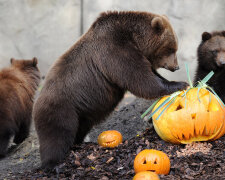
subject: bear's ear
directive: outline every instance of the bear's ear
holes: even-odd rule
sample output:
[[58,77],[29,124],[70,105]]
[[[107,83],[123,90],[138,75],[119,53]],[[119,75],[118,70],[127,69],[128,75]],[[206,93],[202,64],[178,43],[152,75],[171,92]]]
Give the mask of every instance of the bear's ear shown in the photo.
[[212,36],[210,33],[206,32],[205,31],[202,35],[202,41],[206,41],[210,39]]
[[14,58],[13,58],[12,59],[11,57],[10,62],[12,65],[15,60]]
[[222,34],[225,38],[225,31],[222,31]]
[[164,15],[161,15],[165,18],[169,21],[169,20],[168,16]]
[[151,27],[158,33],[162,33],[164,31],[164,27],[162,18],[160,17],[156,17],[152,19],[151,23]]
[[38,63],[38,61],[36,57],[35,57],[31,60],[33,61],[33,65],[35,68]]

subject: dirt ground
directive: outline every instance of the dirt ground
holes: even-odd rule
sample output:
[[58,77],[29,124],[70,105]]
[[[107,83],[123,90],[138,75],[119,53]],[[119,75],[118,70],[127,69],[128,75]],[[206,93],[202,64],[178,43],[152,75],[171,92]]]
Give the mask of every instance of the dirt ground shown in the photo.
[[[38,139],[33,128],[29,138],[18,147],[14,146],[11,147],[8,156],[0,161],[0,179],[65,179],[90,180],[94,179],[109,180],[123,180],[130,179],[134,176],[133,163],[134,159],[138,152],[147,148],[161,150],[169,155],[171,163],[171,169],[169,175],[159,177],[162,179],[174,180],[184,179],[221,180],[225,179],[225,136],[214,142],[202,143],[197,143],[189,145],[175,145],[167,143],[160,139],[150,124],[147,123],[140,119],[140,114],[150,105],[150,101],[139,99],[134,100],[132,96],[129,96],[131,99],[118,107],[109,119],[104,123],[93,129],[88,138],[93,142],[86,142],[80,145],[75,145],[65,160],[51,172],[46,173],[39,169],[40,163],[40,158],[38,150]],[[124,139],[123,143],[116,148],[112,149],[102,148],[94,141],[101,130],[107,130],[108,126],[123,132]],[[149,128],[144,131],[147,127]]]
[[18,146],[12,145],[9,150],[9,154],[4,159],[0,160],[0,179],[4,179],[7,175],[7,179],[16,179],[15,177],[11,178],[11,174],[15,173],[24,172],[25,170],[32,169],[40,167],[40,157],[39,152],[38,150],[39,146],[36,134],[34,130],[32,130],[31,134],[23,143]]
[[196,179],[203,180],[209,179],[210,180],[221,180],[225,179],[225,167],[224,163],[225,157],[225,136],[215,142],[205,143],[197,143],[190,145],[174,145],[165,142],[159,138],[153,129],[147,129],[144,133],[129,140],[124,141],[119,147],[113,149],[103,148],[95,143],[84,143],[79,146],[74,146],[72,151],[68,155],[65,161],[51,172],[46,173],[39,169],[9,175],[9,178],[14,179],[66,179],[89,180],[99,179],[102,180],[126,180],[130,179],[134,176],[133,163],[134,159],[138,152],[145,149],[154,149],[161,150],[169,156],[171,163],[171,169],[169,175],[160,175],[160,179],[173,180],[185,179],[192,180]]
[[[134,136],[139,132],[143,131],[149,124],[144,122],[140,119],[140,115],[149,105],[149,101],[143,100],[141,99],[135,100],[135,98],[132,94],[128,93],[125,96],[125,97],[112,114],[106,121],[99,125],[93,128],[86,139],[88,141],[96,142],[98,136],[102,131],[110,129],[115,129],[119,131],[123,134],[123,139],[129,139]],[[27,170],[31,170],[40,167],[40,155],[38,150],[39,146],[37,136],[33,126],[32,125],[30,136],[23,143],[16,147],[15,144],[11,144],[11,147],[9,148],[9,152],[5,158],[0,160],[0,179],[4,179],[6,177],[10,178],[11,175],[17,173],[21,173]],[[126,126],[126,128],[122,127]]]

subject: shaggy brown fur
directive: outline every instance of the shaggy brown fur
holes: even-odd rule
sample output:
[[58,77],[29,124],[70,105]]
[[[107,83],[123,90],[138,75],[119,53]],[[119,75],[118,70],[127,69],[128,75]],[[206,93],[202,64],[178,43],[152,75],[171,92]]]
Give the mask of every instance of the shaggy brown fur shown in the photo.
[[113,110],[123,97],[124,93],[128,90],[137,96],[145,98],[153,98],[172,93],[187,87],[187,83],[181,82],[170,82],[158,75],[156,69],[160,67],[166,68],[172,71],[178,69],[176,56],[177,46],[177,41],[176,36],[167,18],[166,17],[144,12],[111,12],[104,13],[95,21],[86,34],[68,51],[58,59],[49,72],[40,95],[34,106],[33,115],[40,144],[40,152],[43,167],[53,167],[57,163],[64,158],[66,154],[74,143],[81,143],[86,135],[93,126],[103,120]]
[[214,71],[214,75],[212,77],[207,83],[209,85],[213,88],[223,101],[225,104],[225,83],[224,85],[225,77],[225,31],[218,31],[220,32],[215,32],[211,33],[205,32],[202,35],[202,41],[198,48],[198,66],[196,72],[195,79],[195,83],[200,80],[204,78],[210,71]]
[[39,71],[37,67],[37,59],[33,57],[33,60],[17,60],[11,59],[11,66],[0,71],[0,156],[2,157],[6,154],[8,145],[10,139],[14,134],[14,143],[19,144],[27,137],[29,133],[29,129],[31,121],[32,108],[33,104],[33,98],[35,91],[37,88],[39,83],[40,77]]

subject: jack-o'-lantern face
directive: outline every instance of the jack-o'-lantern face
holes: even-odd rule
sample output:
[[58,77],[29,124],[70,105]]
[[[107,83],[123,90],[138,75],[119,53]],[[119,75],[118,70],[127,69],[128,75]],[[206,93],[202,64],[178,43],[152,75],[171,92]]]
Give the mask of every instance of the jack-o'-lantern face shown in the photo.
[[98,137],[98,141],[99,145],[103,146],[104,147],[108,147],[113,148],[117,146],[121,143],[122,143],[122,137],[121,133],[115,130],[107,130],[109,131],[105,131],[101,133]]
[[[192,88],[187,92],[185,97],[184,94],[185,92],[181,94],[177,97],[175,101],[162,115],[157,121],[157,118],[164,108],[163,107],[153,115],[153,124],[155,129],[160,137],[165,140],[174,143],[190,143],[194,141],[201,141],[214,140],[222,136],[225,132],[224,117],[225,113],[223,105],[219,101],[212,93],[205,89]],[[154,111],[168,96],[161,99],[156,105],[153,110]]]
[[170,169],[170,161],[167,155],[164,153],[160,151],[151,149],[147,149],[142,151],[136,156],[136,157],[134,161],[134,169],[136,173],[143,171],[152,171],[157,173],[158,174],[168,174]]

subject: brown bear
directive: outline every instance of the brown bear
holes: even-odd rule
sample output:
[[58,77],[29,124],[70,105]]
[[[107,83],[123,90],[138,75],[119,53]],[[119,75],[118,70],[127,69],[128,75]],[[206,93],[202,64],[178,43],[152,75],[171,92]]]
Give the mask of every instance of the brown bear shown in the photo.
[[87,32],[68,51],[57,60],[48,73],[42,90],[39,97],[35,103],[33,111],[33,116],[40,144],[40,150],[42,165],[45,168],[51,168],[64,158],[66,154],[74,143],[81,143],[86,135],[94,125],[102,121],[117,105],[123,97],[125,92],[129,90],[132,93],[137,96],[150,99],[169,94],[187,88],[187,83],[183,82],[171,82],[159,76],[156,70],[161,67],[174,71],[178,69],[176,53],[178,47],[176,35],[168,21],[167,17],[145,12],[108,12],[101,14],[99,18],[95,21]]
[[195,79],[195,83],[204,78],[210,71],[214,71],[214,76],[213,74],[212,78],[206,83],[211,86],[223,101],[225,104],[225,86],[224,82],[225,78],[225,31],[219,31],[210,33],[206,32],[205,31],[202,35],[202,40],[199,46],[197,51],[198,61],[198,66],[196,72]]
[[29,135],[29,130],[31,122],[32,109],[33,103],[33,99],[34,95],[39,83],[40,78],[40,74],[37,65],[37,61],[36,57],[31,60],[16,60],[12,58],[11,61],[11,66],[0,71],[0,157],[4,157],[6,155],[9,142],[10,138],[14,135],[14,143],[19,144]]

